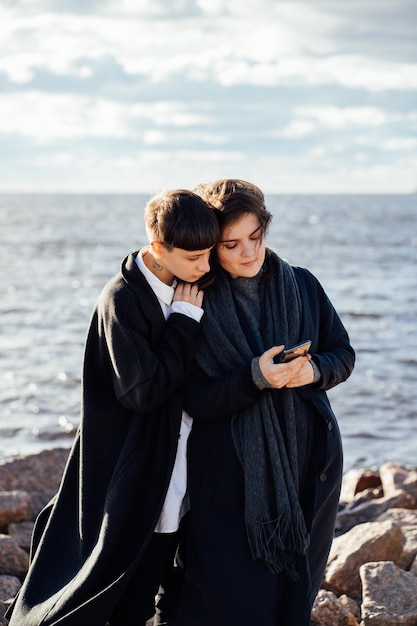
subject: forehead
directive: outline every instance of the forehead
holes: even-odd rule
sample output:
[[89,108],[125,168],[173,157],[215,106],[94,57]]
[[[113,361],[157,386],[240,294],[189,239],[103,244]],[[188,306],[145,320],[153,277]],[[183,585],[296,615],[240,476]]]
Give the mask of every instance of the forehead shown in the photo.
[[206,255],[208,252],[209,254],[212,249],[212,247],[206,249],[200,250],[188,250],[176,247],[174,247],[169,250],[169,253],[173,254],[179,257],[187,257],[194,256],[192,257]]
[[221,234],[221,241],[234,240],[240,239],[249,236],[253,233],[260,227],[260,223],[259,218],[254,214],[248,213],[245,214],[239,219],[224,227]]

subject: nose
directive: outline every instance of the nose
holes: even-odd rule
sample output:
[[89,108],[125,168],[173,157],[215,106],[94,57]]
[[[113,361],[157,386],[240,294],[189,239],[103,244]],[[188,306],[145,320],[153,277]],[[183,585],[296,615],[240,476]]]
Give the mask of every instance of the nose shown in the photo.
[[254,242],[250,240],[249,240],[245,242],[244,241],[242,248],[242,256],[244,257],[248,257],[253,258],[256,245],[256,242]]
[[210,268],[210,265],[209,260],[210,256],[208,253],[207,256],[201,257],[198,267],[198,270],[204,273],[205,273],[209,272]]

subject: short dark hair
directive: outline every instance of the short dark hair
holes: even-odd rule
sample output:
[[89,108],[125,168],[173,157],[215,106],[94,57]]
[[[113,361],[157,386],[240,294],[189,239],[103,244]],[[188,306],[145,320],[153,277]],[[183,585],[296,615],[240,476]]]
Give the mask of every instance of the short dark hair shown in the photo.
[[220,226],[222,229],[226,226],[241,218],[244,214],[253,214],[257,216],[264,234],[266,233],[272,219],[272,214],[266,209],[264,194],[257,186],[249,182],[239,179],[220,179],[212,183],[199,185],[193,190],[199,195],[214,209]]
[[145,210],[145,222],[149,241],[158,240],[170,247],[180,248],[188,251],[203,250],[213,247],[219,240],[219,225],[213,211],[199,195],[187,190],[179,189],[159,192],[148,201]]

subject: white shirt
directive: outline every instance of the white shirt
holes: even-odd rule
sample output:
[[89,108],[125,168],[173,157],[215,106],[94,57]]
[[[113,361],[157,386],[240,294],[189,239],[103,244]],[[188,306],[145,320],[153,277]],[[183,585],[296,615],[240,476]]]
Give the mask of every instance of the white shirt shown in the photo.
[[[182,517],[189,510],[189,503],[187,491],[187,442],[192,426],[192,418],[183,410],[175,463],[161,514],[155,529],[156,533],[171,533],[177,531]],[[203,309],[190,303],[180,301],[172,302],[175,290],[176,282],[171,286],[161,282],[146,266],[142,257],[143,250],[141,250],[136,258],[137,265],[154,292],[160,304],[165,320],[173,312],[184,314],[199,322],[203,314]]]

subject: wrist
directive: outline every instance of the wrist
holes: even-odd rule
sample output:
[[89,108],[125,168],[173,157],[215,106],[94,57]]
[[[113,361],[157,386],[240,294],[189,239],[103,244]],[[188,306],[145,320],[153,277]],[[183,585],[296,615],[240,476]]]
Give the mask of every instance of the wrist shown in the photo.
[[254,384],[261,390],[268,388],[272,388],[272,385],[270,385],[264,376],[261,370],[259,363],[259,357],[254,357],[251,362],[251,373]]

